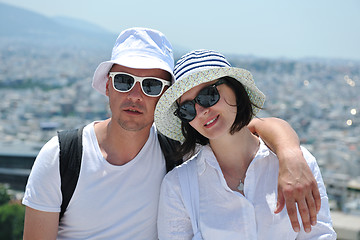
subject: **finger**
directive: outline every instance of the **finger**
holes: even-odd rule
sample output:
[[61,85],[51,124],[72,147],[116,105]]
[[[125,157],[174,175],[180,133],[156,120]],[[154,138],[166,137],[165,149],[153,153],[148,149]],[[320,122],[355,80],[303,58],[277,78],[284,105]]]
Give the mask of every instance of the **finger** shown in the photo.
[[308,208],[310,218],[310,222],[312,226],[315,226],[317,221],[317,211],[314,196],[311,194],[310,194],[306,197],[306,201]]
[[299,211],[302,221],[305,232],[307,232],[307,233],[311,231],[310,217],[309,212],[309,208],[305,199],[301,199],[303,200],[297,201]]
[[315,201],[316,208],[317,214],[320,210],[321,206],[321,198],[319,190],[318,185],[315,183],[312,188],[312,191],[313,197]]
[[285,205],[285,199],[283,194],[281,190],[280,192],[278,189],[277,205],[277,206],[274,212],[276,214],[280,212],[281,212]]
[[301,231],[300,230],[300,227],[297,214],[296,205],[293,199],[286,199],[286,206],[289,218],[294,231],[297,232]]

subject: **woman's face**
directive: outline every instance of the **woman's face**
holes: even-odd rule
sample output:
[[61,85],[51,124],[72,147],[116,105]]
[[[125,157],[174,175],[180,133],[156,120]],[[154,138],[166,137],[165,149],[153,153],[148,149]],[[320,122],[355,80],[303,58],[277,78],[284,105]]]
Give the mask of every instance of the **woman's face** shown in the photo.
[[[200,105],[196,103],[195,105],[196,113],[196,117],[189,124],[201,134],[210,140],[219,138],[225,135],[230,134],[230,129],[233,124],[235,120],[237,111],[236,102],[236,97],[234,92],[229,86],[225,84],[220,84],[217,88],[220,95],[219,101],[214,105],[208,108],[205,108]],[[205,87],[213,84],[219,80],[217,80],[210,82],[201,84],[184,93],[180,99],[180,105],[186,101],[190,101],[194,99],[200,91]]]

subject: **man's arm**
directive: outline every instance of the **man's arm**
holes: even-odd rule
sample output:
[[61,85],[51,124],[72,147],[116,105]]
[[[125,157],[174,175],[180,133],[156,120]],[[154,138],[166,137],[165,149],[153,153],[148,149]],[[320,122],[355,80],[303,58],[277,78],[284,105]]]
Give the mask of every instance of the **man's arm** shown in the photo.
[[286,121],[276,118],[266,118],[262,119],[253,119],[248,126],[251,132],[258,134],[264,141],[277,155],[279,159],[278,195],[276,214],[284,208],[285,203],[292,226],[295,232],[301,231],[297,215],[296,203],[297,203],[305,231],[310,233],[312,225],[316,225],[317,213],[320,210],[321,204],[320,194],[314,177],[302,154],[298,137],[296,133]]
[[41,239],[56,239],[58,231],[59,217],[59,213],[39,211],[29,207],[26,207],[24,226],[24,233],[23,238],[24,240]]

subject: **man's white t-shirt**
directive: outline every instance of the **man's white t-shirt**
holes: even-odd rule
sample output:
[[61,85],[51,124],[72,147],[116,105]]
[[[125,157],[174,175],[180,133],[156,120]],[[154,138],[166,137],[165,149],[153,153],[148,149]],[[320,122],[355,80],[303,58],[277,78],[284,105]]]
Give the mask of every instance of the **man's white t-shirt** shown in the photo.
[[[157,233],[156,224],[160,186],[162,180],[166,172],[165,162],[154,125],[151,129],[149,137],[145,145],[134,159],[122,166],[111,165],[103,157],[98,144],[94,130],[94,122],[84,127],[83,136],[83,155],[79,179],[73,196],[59,226],[58,239],[148,239],[157,239]],[[62,197],[60,187],[59,162],[59,145],[57,135],[44,145],[37,157],[28,180],[23,201],[24,205],[41,211],[52,212],[60,212]]]

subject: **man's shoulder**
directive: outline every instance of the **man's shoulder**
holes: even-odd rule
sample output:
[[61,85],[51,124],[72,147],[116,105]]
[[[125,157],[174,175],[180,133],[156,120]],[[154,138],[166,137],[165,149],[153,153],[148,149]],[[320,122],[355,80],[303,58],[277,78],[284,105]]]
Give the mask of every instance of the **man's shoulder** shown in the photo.
[[54,136],[48,141],[44,144],[39,152],[38,157],[39,155],[48,154],[46,153],[52,154],[59,151],[59,146],[58,135]]

